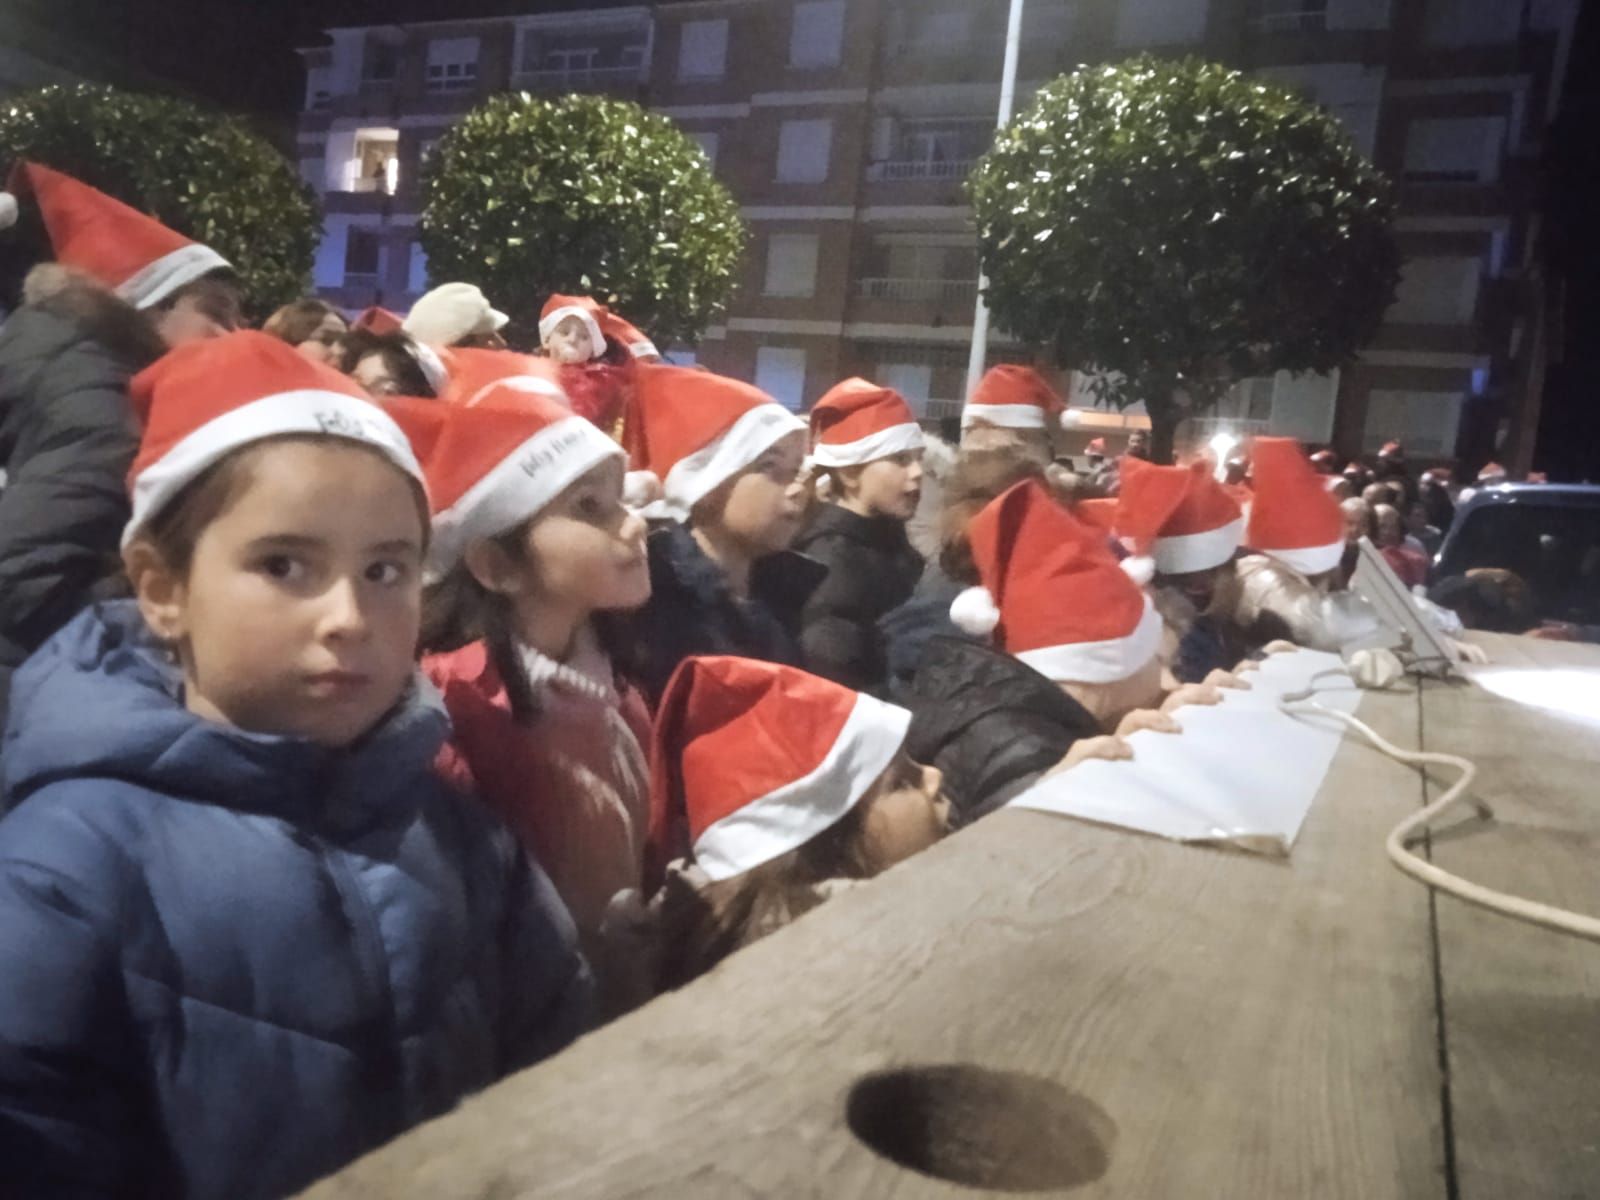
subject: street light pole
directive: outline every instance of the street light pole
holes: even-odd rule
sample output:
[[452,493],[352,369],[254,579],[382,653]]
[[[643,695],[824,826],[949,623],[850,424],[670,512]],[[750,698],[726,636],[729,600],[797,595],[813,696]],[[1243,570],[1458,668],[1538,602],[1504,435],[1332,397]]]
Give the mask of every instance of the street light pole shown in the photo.
[[[997,130],[1008,124],[1012,116],[1014,104],[1024,0],[1010,0],[1010,4],[997,124]],[[988,282],[979,269],[979,292],[975,306],[972,338],[964,399],[970,396],[982,375],[986,358],[989,324],[989,311],[982,294]]]

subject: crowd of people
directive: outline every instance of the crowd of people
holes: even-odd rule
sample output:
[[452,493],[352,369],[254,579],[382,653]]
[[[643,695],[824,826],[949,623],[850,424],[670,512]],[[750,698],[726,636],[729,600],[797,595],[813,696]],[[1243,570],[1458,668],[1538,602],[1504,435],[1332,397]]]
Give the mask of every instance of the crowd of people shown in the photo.
[[[937,452],[900,394],[859,377],[835,385],[804,420],[745,382],[665,363],[644,334],[589,296],[553,296],[540,315],[538,348],[506,346],[507,318],[472,284],[445,283],[403,316],[296,301],[254,331],[242,328],[240,281],[220,256],[68,176],[26,164],[12,178],[18,202],[38,204],[54,247],[0,336],[0,710],[0,1162],[25,1195],[273,1196],[293,1191],[594,1027],[704,973],[741,948],[1089,758],[1129,759],[1135,730],[1182,737],[1182,710],[1248,686],[1252,662],[1292,645],[1336,649],[1362,615],[1346,585],[1355,537],[1371,533],[1404,579],[1448,522],[1448,486],[1382,454],[1373,481],[1278,438],[1256,438],[1246,464],[1152,465],[1141,447],[1083,472],[1054,454],[1065,403],[1036,370],[996,366],[967,401],[956,452]],[[926,557],[907,534],[935,463],[943,473],[935,553]]]

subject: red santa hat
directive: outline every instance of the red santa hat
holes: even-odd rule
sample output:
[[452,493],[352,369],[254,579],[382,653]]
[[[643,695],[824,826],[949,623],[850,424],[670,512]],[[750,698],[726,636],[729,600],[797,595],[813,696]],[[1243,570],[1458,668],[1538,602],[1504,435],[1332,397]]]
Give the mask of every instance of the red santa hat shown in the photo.
[[601,306],[598,324],[605,338],[622,344],[635,359],[654,362],[663,358],[655,345],[643,332],[619,315]]
[[819,466],[833,468],[860,465],[897,454],[924,449],[925,439],[908,402],[897,392],[857,377],[836,385],[818,401],[811,412],[812,460]]
[[567,318],[574,317],[582,321],[590,336],[592,347],[591,358],[598,358],[604,354],[606,342],[600,322],[606,310],[590,297],[557,295],[551,296],[542,310],[539,325],[541,341],[547,341],[558,325]]
[[57,262],[86,272],[138,309],[154,307],[181,288],[216,270],[231,270],[231,265],[217,252],[174,231],[157,220],[72,177],[32,162],[18,161],[11,174],[8,193],[0,193],[0,228],[10,227],[18,218],[17,195],[32,193],[39,205]]
[[1492,461],[1485,464],[1476,477],[1476,481],[1480,484],[1496,484],[1505,482],[1508,477],[1505,467],[1497,462]]
[[1130,677],[1157,654],[1163,624],[1140,584],[1148,580],[1149,559],[1117,563],[1101,533],[1073,517],[1037,478],[1017,484],[984,508],[969,524],[967,535],[983,586],[963,591],[950,608],[953,622],[978,636],[994,632],[1003,650],[1055,682],[1108,683]]
[[1312,454],[1309,461],[1319,470],[1329,474],[1336,473],[1338,465],[1338,457],[1335,451],[1325,448]]
[[533,517],[584,474],[607,459],[624,457],[621,447],[549,394],[523,386],[524,377],[514,375],[485,386],[470,405],[426,405],[438,418],[438,428],[424,439],[413,437],[421,449],[434,517],[427,569],[431,580],[442,578],[457,564],[472,540],[497,536]]
[[808,428],[799,418],[754,386],[708,372],[662,365],[640,365],[625,415],[623,442],[635,471],[659,481],[661,505],[650,514],[686,521],[693,506],[727,480],[751,465],[782,437]]
[[1403,443],[1398,440],[1391,440],[1384,443],[1378,453],[1378,458],[1403,457],[1405,453]]
[[1243,536],[1244,522],[1240,504],[1211,475],[1203,462],[1186,466],[1161,466],[1126,457],[1121,465],[1116,532],[1125,539],[1132,539],[1138,552],[1152,556],[1156,573],[1178,575],[1207,570],[1232,560]]
[[513,351],[458,347],[448,352],[449,384],[439,395],[453,406],[472,408],[494,394],[515,391],[542,396],[568,407],[566,394],[559,381],[558,371],[549,360]]
[[689,657],[678,667],[663,693],[652,740],[651,859],[665,858],[674,825],[686,818],[695,861],[713,881],[735,877],[801,846],[845,817],[891,764],[903,744],[912,715],[907,711],[789,666],[733,657]]
[[1257,437],[1251,446],[1254,490],[1245,542],[1252,549],[1269,555],[1305,575],[1316,575],[1338,567],[1344,552],[1344,527],[1339,505],[1310,464],[1294,438]]
[[1102,458],[1107,457],[1107,446],[1104,437],[1097,437],[1088,442],[1085,448],[1085,456]]
[[291,435],[315,435],[342,438],[372,447],[420,483],[425,481],[408,439],[390,415],[344,375],[307,359],[280,339],[260,332],[244,331],[185,345],[171,352],[134,378],[130,387],[131,403],[144,428],[140,446],[128,477],[133,513],[122,538],[124,545],[192,481],[233,452],[266,439]]
[[403,317],[381,306],[371,306],[359,314],[351,323],[351,328],[365,330],[376,335],[382,335],[403,330]]
[[1059,425],[1062,429],[1075,423],[1076,418],[1062,398],[1040,373],[1029,367],[1011,364],[1002,364],[990,369],[975,388],[962,413],[961,424],[963,431],[978,422],[1005,428],[1042,430]]

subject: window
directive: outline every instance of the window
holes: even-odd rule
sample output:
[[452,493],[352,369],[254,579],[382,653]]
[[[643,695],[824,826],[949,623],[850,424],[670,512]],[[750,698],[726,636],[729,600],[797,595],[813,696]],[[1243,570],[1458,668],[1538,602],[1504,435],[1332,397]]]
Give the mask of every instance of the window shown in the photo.
[[380,242],[377,230],[352,227],[347,232],[344,269],[346,283],[375,282],[380,270]]
[[682,348],[670,348],[663,357],[668,364],[681,367],[695,367],[698,362],[697,353],[693,350]]
[[1274,378],[1270,432],[1275,436],[1295,437],[1303,443],[1325,443],[1332,440],[1333,424],[1340,378],[1338,370],[1325,375],[1309,372],[1296,375],[1281,370]]
[[763,347],[758,350],[755,385],[791,411],[801,411],[803,407],[806,366],[806,352],[796,348]]
[[789,65],[799,68],[819,68],[839,65],[841,56],[845,5],[842,0],[803,0],[794,6]]
[[908,401],[914,414],[920,418],[926,413],[932,390],[933,368],[930,364],[901,363],[881,364],[876,375],[882,385],[898,392]]
[[1328,0],[1256,0],[1252,24],[1258,30],[1265,33],[1320,31],[1326,29]]
[[334,74],[332,67],[310,67],[306,74],[306,106],[308,110],[315,111],[323,110],[331,106]]
[[832,122],[825,119],[785,120],[780,127],[777,172],[777,181],[793,183],[819,183],[827,180],[831,143]]
[[1402,440],[1414,456],[1447,456],[1454,455],[1463,396],[1454,392],[1418,392],[1391,390],[1373,390],[1369,395],[1363,442],[1364,449],[1370,452],[1392,439]]
[[1522,5],[1504,0],[1426,0],[1424,40],[1427,45],[1437,47],[1455,47],[1515,42],[1521,30]]
[[715,168],[717,160],[720,139],[718,133],[707,131],[688,132],[687,136],[700,147],[710,165]]
[[1507,121],[1505,117],[1420,118],[1412,121],[1407,130],[1403,170],[1404,180],[1420,183],[1463,183],[1492,182],[1498,178],[1505,147]]
[[682,27],[677,78],[682,81],[720,79],[725,75],[728,39],[728,21],[724,19],[686,22]]
[[344,190],[354,192],[375,192],[393,194],[398,184],[398,130],[377,128],[355,131],[353,155],[346,164]]
[[584,46],[582,47],[554,47],[546,49],[542,57],[541,68],[546,71],[568,74],[592,71],[595,67],[599,52],[597,47]]
[[477,84],[479,49],[479,38],[461,38],[439,39],[429,43],[426,73],[427,90],[434,93],[473,90]]
[[1200,40],[1205,31],[1208,5],[1205,0],[1120,0],[1115,40],[1119,46],[1168,45],[1190,43]]
[[408,271],[407,290],[418,295],[427,290],[427,257],[420,242],[412,242],[410,249]]
[[764,295],[778,297],[811,297],[814,293],[820,239],[814,234],[773,234],[769,239]]
[[1410,259],[1404,266],[1395,301],[1387,313],[1387,320],[1399,323],[1443,325],[1466,325],[1471,323],[1475,313],[1481,270],[1481,260],[1475,256],[1428,256]]
[[365,49],[362,76],[363,82],[374,83],[392,83],[398,74],[399,48],[395,44],[378,39],[368,40]]
[[303,181],[319,192],[322,191],[326,175],[326,166],[324,160],[319,158],[300,160],[300,174]]

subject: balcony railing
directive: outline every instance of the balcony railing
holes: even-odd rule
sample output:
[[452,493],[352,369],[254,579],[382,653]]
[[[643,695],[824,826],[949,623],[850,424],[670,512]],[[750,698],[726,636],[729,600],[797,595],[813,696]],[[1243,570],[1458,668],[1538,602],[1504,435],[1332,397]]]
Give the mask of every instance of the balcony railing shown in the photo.
[[963,181],[971,171],[976,160],[970,157],[954,160],[933,161],[929,160],[892,160],[872,163],[868,169],[869,179],[876,181]]
[[370,193],[393,194],[393,190],[387,176],[370,176],[368,177],[356,177],[350,180],[346,191],[356,193]]
[[951,301],[975,302],[978,284],[975,279],[963,280],[869,277],[858,280],[858,294],[864,298],[914,302]]
[[1270,8],[1250,18],[1249,25],[1254,32],[1266,34],[1308,32],[1321,32],[1327,29],[1326,6],[1295,9],[1284,9]]
[[618,66],[613,67],[564,68],[521,71],[516,74],[513,81],[515,87],[535,91],[595,91],[641,83],[646,75],[642,66]]

